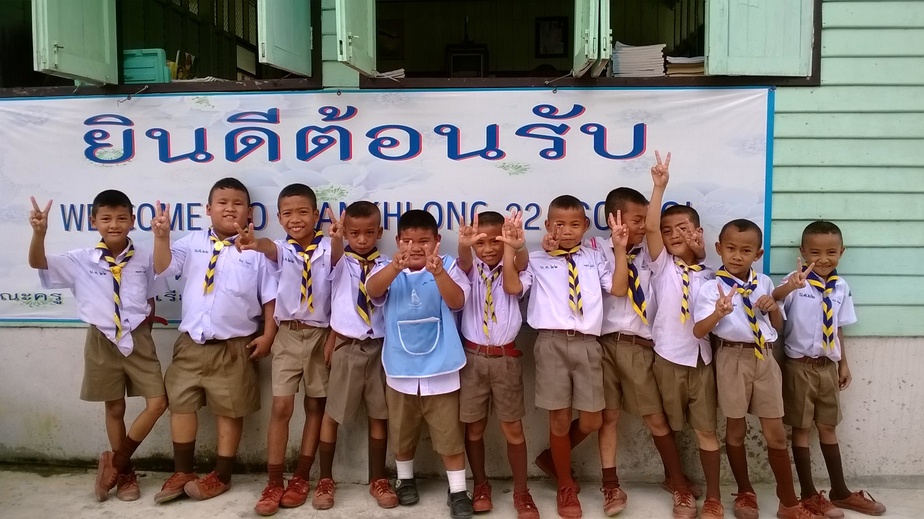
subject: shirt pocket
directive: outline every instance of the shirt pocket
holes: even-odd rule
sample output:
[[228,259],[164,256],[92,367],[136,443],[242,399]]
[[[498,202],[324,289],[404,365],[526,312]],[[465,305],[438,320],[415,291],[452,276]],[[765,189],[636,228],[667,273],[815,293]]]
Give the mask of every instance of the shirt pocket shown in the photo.
[[[231,263],[228,274],[228,279],[227,288],[228,292],[235,296],[247,298],[250,297],[256,298],[259,293],[259,273],[256,264],[250,265],[244,262],[238,260]],[[221,278],[222,272],[216,272],[216,283],[221,284],[223,280]]]
[[441,319],[438,317],[427,317],[427,318],[411,320],[401,320],[397,321],[398,338],[403,350],[409,354],[414,355],[426,355],[431,353],[435,350],[441,339],[442,332]]

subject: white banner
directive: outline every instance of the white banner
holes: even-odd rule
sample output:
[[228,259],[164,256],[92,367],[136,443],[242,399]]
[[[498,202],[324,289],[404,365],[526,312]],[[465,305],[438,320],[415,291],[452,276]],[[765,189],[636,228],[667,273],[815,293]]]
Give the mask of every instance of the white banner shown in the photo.
[[[151,246],[150,224],[156,199],[171,205],[175,238],[210,225],[204,210],[210,185],[224,176],[238,177],[249,187],[255,207],[254,224],[261,234],[278,239],[284,235],[276,220],[276,198],[281,187],[294,182],[306,183],[317,191],[322,210],[329,205],[337,215],[348,202],[365,199],[376,202],[383,212],[386,234],[379,246],[386,254],[395,251],[394,232],[398,216],[409,208],[429,210],[438,220],[444,240],[441,250],[455,255],[457,220],[483,210],[523,209],[530,247],[540,244],[548,202],[560,194],[573,194],[586,203],[594,235],[607,235],[602,201],[613,187],[630,186],[649,196],[654,150],[672,151],[671,176],[666,202],[692,205],[701,213],[711,263],[718,265],[712,245],[722,224],[733,218],[749,218],[764,227],[769,205],[773,92],[767,89],[564,89],[550,90],[299,92],[259,94],[160,95],[125,97],[0,99],[0,230],[9,248],[0,257],[0,322],[76,322],[77,310],[70,292],[44,290],[26,260],[32,230],[28,223],[31,194],[42,204],[54,199],[45,246],[49,254],[94,245],[100,237],[88,224],[93,196],[105,189],[122,189],[135,204],[136,227],[131,236],[137,244]],[[174,321],[180,316],[180,294],[173,290],[158,297],[158,314]]]

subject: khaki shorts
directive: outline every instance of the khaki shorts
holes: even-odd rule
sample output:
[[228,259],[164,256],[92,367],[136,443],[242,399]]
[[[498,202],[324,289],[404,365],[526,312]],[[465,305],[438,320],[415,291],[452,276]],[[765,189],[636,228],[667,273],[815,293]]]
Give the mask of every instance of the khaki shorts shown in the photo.
[[603,384],[602,349],[596,337],[579,333],[570,336],[567,332],[555,330],[539,330],[534,349],[536,364],[536,380],[542,382],[536,384],[536,406],[549,410],[572,408],[587,412],[596,412],[605,408]]
[[715,373],[712,365],[706,365],[700,357],[696,367],[692,367],[676,364],[656,355],[653,371],[661,392],[664,410],[673,431],[682,431],[686,422],[695,430],[702,432],[716,432],[717,412],[717,402]]
[[387,420],[388,414],[385,396],[385,377],[381,359],[383,339],[373,339],[359,340],[337,336],[336,345],[331,358],[330,380],[325,412],[340,424],[355,414],[359,408],[361,403],[365,404],[367,416],[372,419]]
[[272,346],[272,396],[284,396],[295,395],[301,386],[304,390],[305,396],[315,398],[326,398],[330,371],[324,360],[324,345],[329,333],[329,328],[315,328],[291,329],[283,324],[279,327]]
[[839,383],[837,363],[829,360],[805,363],[795,359],[787,359],[784,364],[783,379],[784,424],[799,428],[809,428],[816,422],[831,425],[838,425],[842,418],[839,403]]
[[606,409],[621,409],[638,416],[645,416],[655,414],[663,411],[660,392],[652,370],[655,354],[653,347],[634,343],[629,340],[616,340],[617,333],[601,336],[599,340],[602,347],[603,378]]
[[396,454],[416,451],[422,425],[425,421],[429,427],[432,444],[435,451],[442,456],[452,456],[464,452],[464,441],[463,424],[459,420],[459,390],[444,394],[424,396],[404,394],[386,386],[386,398],[388,409],[388,433],[392,448]]
[[460,372],[461,385],[460,394],[460,420],[465,423],[473,423],[487,417],[489,409],[492,408],[497,419],[504,422],[514,422],[525,417],[525,408],[522,366],[519,358],[511,356],[487,357],[466,351],[467,362]]
[[762,361],[754,355],[754,349],[740,346],[718,346],[716,354],[716,384],[718,392],[718,404],[726,418],[742,418],[749,413],[762,418],[779,418],[783,417],[782,382],[781,371],[773,354],[768,348]]
[[215,415],[236,418],[251,414],[260,409],[260,391],[256,364],[248,359],[251,351],[246,347],[254,336],[210,341],[203,345],[195,343],[187,333],[182,333],[175,343],[172,361],[166,372],[164,380],[168,395],[170,412],[179,413],[192,413],[207,405]]
[[110,401],[122,399],[126,396],[141,396],[145,398],[152,398],[166,395],[160,362],[157,357],[155,345],[148,327],[143,324],[131,332],[134,345],[132,353],[126,357],[121,353],[116,345],[94,326],[89,327],[86,335],[84,353],[84,375],[80,395],[80,400],[91,401]]

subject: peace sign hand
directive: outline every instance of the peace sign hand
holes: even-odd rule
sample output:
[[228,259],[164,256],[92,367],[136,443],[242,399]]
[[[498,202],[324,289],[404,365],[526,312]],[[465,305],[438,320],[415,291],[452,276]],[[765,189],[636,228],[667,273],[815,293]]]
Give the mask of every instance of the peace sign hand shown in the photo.
[[158,199],[155,204],[155,215],[151,222],[151,228],[152,232],[156,238],[169,238],[170,230],[170,222],[167,214],[170,214],[170,204],[162,205]]
[[463,217],[459,219],[459,228],[458,243],[461,248],[471,247],[480,240],[486,238],[486,233],[479,233],[479,226],[478,215],[474,214],[472,226],[465,225]]
[[522,212],[513,209],[510,215],[506,217],[501,230],[501,235],[496,239],[502,242],[508,247],[513,249],[518,252],[525,246],[525,234],[522,222]]
[[434,276],[438,275],[444,271],[442,259],[439,255],[439,250],[440,242],[437,241],[432,251],[427,258],[426,269],[428,271]]
[[238,251],[251,250],[257,250],[257,243],[254,232],[254,226],[251,222],[247,227],[242,229],[238,223],[234,221],[234,227],[239,237],[234,242],[235,246]]
[[786,284],[787,288],[794,290],[806,287],[806,280],[812,272],[815,266],[815,263],[811,263],[807,268],[804,267],[802,257],[797,257],[797,270],[787,279]]
[[688,246],[694,253],[696,258],[699,259],[705,258],[706,254],[705,250],[705,246],[703,238],[703,231],[701,228],[694,231],[687,231],[682,234],[683,239]]
[[719,296],[715,304],[715,312],[720,315],[721,318],[731,314],[734,308],[733,303],[733,298],[737,289],[737,284],[733,285],[727,294],[723,292],[721,283],[717,285]]
[[394,268],[400,272],[407,267],[409,259],[409,243],[399,239],[398,244],[398,251],[393,256],[391,264]]
[[542,244],[543,249],[547,252],[551,252],[559,248],[559,244],[561,236],[561,226],[555,226],[552,230],[547,232],[543,237]]
[[667,186],[669,179],[669,167],[671,159],[671,154],[669,151],[663,163],[660,154],[656,149],[655,153],[656,161],[656,165],[652,166],[651,171],[652,179],[655,187],[663,188]]
[[30,198],[33,208],[30,212],[29,220],[35,234],[46,234],[48,223],[48,218],[53,201],[49,200],[44,209],[40,209],[33,195]]
[[326,214],[331,222],[328,228],[327,234],[331,238],[343,240],[344,235],[343,220],[345,215],[345,211],[341,211],[339,220],[335,217],[330,207],[326,208]]
[[621,210],[617,210],[615,216],[611,212],[608,216],[608,224],[610,228],[613,247],[625,250],[628,244],[628,226],[622,223]]

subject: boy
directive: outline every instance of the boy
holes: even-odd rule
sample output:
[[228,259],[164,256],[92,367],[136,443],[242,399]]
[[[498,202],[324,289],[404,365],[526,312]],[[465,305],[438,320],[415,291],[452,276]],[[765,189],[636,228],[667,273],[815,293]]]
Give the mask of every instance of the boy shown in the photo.
[[[272,317],[277,284],[262,254],[252,251],[238,251],[233,245],[238,238],[236,228],[247,227],[252,214],[249,193],[239,179],[225,178],[216,182],[210,189],[206,211],[211,221],[211,229],[189,233],[171,245],[169,207],[156,203],[156,214],[151,223],[154,236],[154,270],[162,277],[182,275],[185,280],[180,334],[174,346],[173,358],[164,379],[169,401],[175,471],[154,499],[156,503],[164,503],[185,495],[201,500],[217,496],[230,489],[231,473],[242,433],[243,417],[260,409],[259,384],[255,362],[269,353],[277,329]],[[217,461],[213,471],[200,479],[193,470],[197,429],[197,410],[206,404],[216,416],[217,434]],[[262,317],[263,333],[257,336]]]
[[466,450],[474,481],[474,512],[484,512],[492,510],[491,487],[486,475],[484,434],[487,423],[489,408],[493,408],[507,442],[507,455],[513,475],[513,501],[519,519],[539,519],[538,510],[529,492],[527,481],[527,451],[521,419],[525,416],[521,355],[514,342],[522,324],[519,302],[531,284],[531,275],[525,269],[528,259],[524,249],[525,238],[520,217],[514,214],[507,220],[498,212],[486,211],[476,215],[471,226],[459,225],[458,266],[468,277],[473,292],[463,308],[461,330],[466,351],[466,365],[461,369],[460,418],[466,429]]
[[[398,505],[398,500],[387,479],[386,460],[388,414],[385,398],[385,378],[381,361],[382,339],[384,332],[383,311],[374,308],[365,286],[369,271],[385,262],[376,245],[382,235],[381,212],[375,204],[367,201],[350,203],[339,221],[331,224],[332,246],[336,255],[343,255],[336,263],[330,276],[332,287],[332,301],[331,328],[335,339],[326,344],[325,357],[329,359],[331,374],[329,385],[329,395],[321,426],[319,453],[320,471],[319,480],[312,505],[317,509],[328,509],[334,505],[335,483],[331,474],[339,425],[356,413],[360,405],[364,403],[369,422],[369,462],[371,477],[369,492],[381,508],[392,508]],[[344,237],[348,244],[345,251],[343,245]]]
[[[260,515],[273,515],[279,506],[290,508],[301,506],[307,499],[309,474],[317,449],[326,396],[329,371],[324,358],[324,346],[328,333],[330,314],[330,282],[328,278],[332,262],[330,240],[316,227],[319,217],[316,195],[308,185],[296,183],[282,188],[277,199],[277,218],[286,235],[285,239],[254,238],[252,225],[246,230],[240,229],[238,245],[241,250],[256,250],[266,257],[278,280],[278,289],[275,296],[274,321],[278,328],[272,347],[272,380],[273,402],[267,436],[267,461],[268,481],[254,509]],[[290,422],[299,388],[304,390],[305,417],[298,461],[293,476],[286,486],[283,476]]]
[[400,505],[412,505],[418,502],[413,463],[422,422],[428,423],[434,448],[441,456],[449,482],[448,504],[451,518],[470,518],[473,513],[471,498],[466,490],[463,430],[459,417],[459,371],[466,361],[453,314],[463,308],[471,285],[450,255],[440,256],[438,227],[433,216],[424,210],[409,210],[399,217],[396,240],[399,249],[390,264],[376,266],[365,287],[374,304],[384,309],[385,333],[382,358],[386,379],[389,436],[394,450],[398,475],[396,490]]
[[[885,507],[863,491],[851,492],[845,483],[836,429],[841,417],[838,393],[850,386],[851,376],[846,357],[841,327],[857,322],[850,288],[836,270],[844,249],[841,231],[836,224],[826,221],[814,221],[803,230],[800,249],[801,257],[810,264],[803,268],[801,258],[797,266],[772,293],[775,300],[782,301],[787,318],[783,331],[786,359],[783,369],[784,424],[792,426],[792,452],[801,487],[802,504],[814,513],[831,518],[843,518],[842,508],[876,516],[885,514]],[[812,478],[809,438],[813,422],[818,430],[821,449],[832,485],[829,502],[815,487]]]
[[716,279],[708,281],[701,287],[693,312],[695,337],[702,338],[712,332],[717,344],[716,363],[716,381],[719,407],[726,418],[726,450],[729,463],[738,486],[734,507],[736,518],[749,519],[759,517],[756,496],[749,480],[744,442],[747,428],[746,416],[749,412],[760,418],[762,432],[767,443],[768,460],[776,482],[776,492],[780,502],[776,517],[783,519],[820,517],[807,510],[795,496],[783,421],[782,380],[779,367],[770,350],[777,338],[777,329],[782,327],[783,316],[772,296],[773,284],[766,275],[756,273],[751,266],[763,256],[761,229],[751,221],[740,219],[724,224],[715,247],[724,264],[716,273]]
[[[581,201],[571,195],[562,195],[551,201],[545,225],[547,232],[543,239],[543,250],[529,254],[529,268],[533,276],[533,286],[527,309],[527,323],[539,332],[535,345],[536,379],[544,382],[536,385],[536,406],[549,410],[550,445],[551,457],[557,478],[557,506],[559,515],[566,519],[582,517],[582,512],[571,470],[571,445],[579,443],[568,438],[573,407],[580,412],[575,433],[583,438],[601,427],[601,410],[605,407],[601,347],[597,339],[601,332],[603,320],[602,293],[625,294],[627,290],[627,275],[622,278],[621,286],[603,255],[592,248],[582,246],[582,239],[590,224]],[[627,230],[610,215],[609,221],[615,242],[620,235],[625,237]]]
[[[33,234],[29,252],[29,266],[38,270],[43,289],[69,288],[75,296],[81,320],[89,325],[84,348],[85,366],[80,398],[86,401],[103,401],[105,405],[105,426],[112,451],[104,451],[99,458],[95,492],[98,501],[105,501],[114,486],[119,499],[125,501],[137,500],[141,495],[130,458],[166,409],[167,403],[160,365],[151,333],[151,322],[158,285],[154,280],[151,252],[134,246],[128,235],[135,222],[131,201],[121,191],[107,190],[96,195],[92,205],[90,223],[97,228],[102,238],[95,247],[73,250],[63,254],[46,255],[44,242],[52,200],[41,210],[33,197],[30,218]],[[135,419],[127,433],[124,422],[126,392],[130,396],[144,396],[145,408]]]
[[[712,350],[709,340],[693,337],[693,323],[689,311],[703,285],[714,277],[714,271],[698,262],[704,253],[699,215],[694,208],[683,205],[674,205],[661,212],[663,196],[669,180],[670,152],[662,163],[660,154],[656,151],[656,164],[651,170],[653,185],[646,226],[652,292],[657,311],[653,316],[651,333],[654,341],[653,375],[659,389],[663,407],[662,420],[666,416],[665,431],[673,441],[673,431],[682,431],[688,421],[695,432],[700,450],[700,458],[707,486],[706,497],[700,517],[704,519],[724,518],[724,509],[721,502],[719,445],[716,433],[716,385],[712,362]],[[694,517],[697,511],[692,493],[675,488],[674,495],[674,517]],[[682,476],[676,483],[686,483]]]

